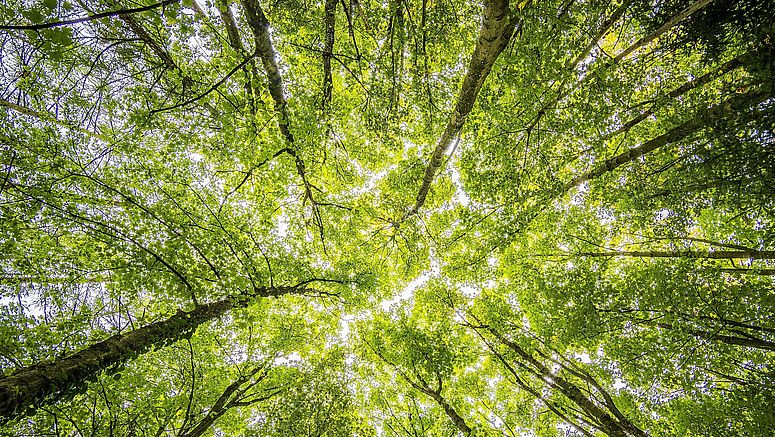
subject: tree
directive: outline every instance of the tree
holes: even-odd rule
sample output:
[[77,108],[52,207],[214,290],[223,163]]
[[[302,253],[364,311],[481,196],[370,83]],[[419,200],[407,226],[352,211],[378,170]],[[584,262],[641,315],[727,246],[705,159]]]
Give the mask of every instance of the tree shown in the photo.
[[117,1],[11,0],[0,9],[0,435],[469,435],[768,435],[772,428],[775,270],[774,5],[765,0],[566,1],[438,0],[279,2],[212,0]]

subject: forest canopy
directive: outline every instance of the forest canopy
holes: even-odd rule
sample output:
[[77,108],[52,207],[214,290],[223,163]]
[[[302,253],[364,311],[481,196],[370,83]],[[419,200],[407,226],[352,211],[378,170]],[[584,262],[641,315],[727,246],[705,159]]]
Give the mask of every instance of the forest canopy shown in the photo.
[[0,6],[0,436],[575,436],[770,435],[775,427],[775,4],[767,0],[476,0],[275,0],[4,0]]

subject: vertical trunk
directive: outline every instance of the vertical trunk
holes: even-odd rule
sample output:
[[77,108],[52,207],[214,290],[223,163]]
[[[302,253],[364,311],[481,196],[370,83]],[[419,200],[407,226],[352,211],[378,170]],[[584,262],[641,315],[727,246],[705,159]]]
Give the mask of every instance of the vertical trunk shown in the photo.
[[460,90],[455,108],[450,116],[448,123],[438,142],[427,167],[414,205],[409,213],[413,214],[418,212],[425,202],[431,184],[442,163],[443,157],[459,134],[476,100],[478,94],[492,67],[500,54],[504,50],[517,26],[517,20],[510,14],[508,0],[487,0],[485,4],[482,25],[474,51]]
[[266,74],[270,94],[275,103],[275,110],[277,114],[279,127],[289,146],[293,146],[296,142],[290,130],[287,103],[283,88],[283,81],[277,61],[277,55],[271,40],[270,31],[270,24],[256,0],[242,0],[246,19],[254,36],[256,51],[260,58]]
[[167,319],[153,323],[125,334],[117,334],[75,353],[65,357],[19,369],[11,375],[0,378],[0,422],[20,416],[30,407],[36,408],[62,398],[68,398],[88,380],[94,378],[101,372],[121,364],[156,347],[165,346],[189,335],[201,324],[219,317],[232,308],[247,306],[255,297],[279,296],[291,293],[302,293],[306,290],[292,287],[262,288],[248,294],[243,294],[207,304],[198,306],[190,312],[179,311]]
[[[228,41],[230,46],[238,53],[243,54],[246,52],[244,45],[241,38],[236,20],[227,0],[217,0],[216,5],[227,32]],[[256,83],[259,77],[255,61],[251,59],[248,66],[245,67],[245,72],[248,79],[245,85],[245,91],[254,112],[256,108],[255,99],[261,94]]]

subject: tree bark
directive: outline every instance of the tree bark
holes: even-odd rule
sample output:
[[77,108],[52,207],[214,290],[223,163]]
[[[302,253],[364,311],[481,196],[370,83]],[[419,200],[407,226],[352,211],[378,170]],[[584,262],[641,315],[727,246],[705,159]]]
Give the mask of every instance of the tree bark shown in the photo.
[[458,429],[467,437],[471,434],[472,430],[465,421],[449,403],[440,394],[433,391],[427,391],[426,393],[436,401],[444,410],[447,415],[453,422]]
[[[486,328],[502,343],[511,349],[526,363],[532,366],[543,381],[559,390],[563,395],[575,404],[583,411],[597,421],[603,432],[610,436],[619,437],[635,436],[645,437],[646,433],[622,416],[621,413],[617,414],[618,420],[586,396],[577,385],[553,372],[515,342],[509,340],[492,328]],[[608,410],[620,412],[612,402]],[[611,396],[605,396],[607,401]]]
[[124,334],[117,334],[73,354],[47,362],[19,369],[11,375],[0,378],[0,422],[18,417],[35,408],[62,399],[69,398],[89,380],[94,378],[101,372],[115,367],[156,347],[161,347],[172,343],[191,334],[199,325],[219,317],[233,308],[245,307],[257,297],[275,297],[291,293],[302,294],[308,290],[295,287],[279,287],[271,288],[261,287],[249,293],[245,293],[207,304],[197,306],[194,310],[187,312],[179,310],[175,315]]
[[766,251],[749,250],[743,251],[722,250],[705,252],[695,251],[616,251],[594,252],[582,252],[577,254],[578,256],[591,257],[628,257],[651,258],[686,258],[709,259],[775,259],[775,251],[764,250]]
[[757,116],[757,111],[745,111],[771,97],[772,92],[757,90],[732,97],[720,104],[696,113],[695,116],[665,133],[639,146],[633,148],[609,159],[599,166],[573,179],[564,186],[564,191],[567,191],[597,177],[612,171],[619,167],[666,145],[679,141],[704,128],[717,119],[722,119],[731,114],[739,115],[743,121],[749,121]]
[[282,78],[277,60],[277,54],[272,43],[269,30],[270,24],[256,0],[242,0],[245,16],[254,36],[255,44],[255,49],[260,58],[267,77],[270,94],[275,103],[275,110],[279,118],[278,125],[287,142],[291,146],[295,144],[295,140],[289,126],[289,116],[287,108],[287,100],[284,93]]
[[660,323],[655,323],[659,328],[683,331],[693,336],[704,339],[717,341],[728,344],[737,346],[741,346],[770,351],[775,351],[775,342],[769,341],[751,336],[752,337],[742,337],[732,336],[706,331],[694,329],[687,329],[676,327],[672,324]]
[[485,4],[482,25],[474,51],[460,90],[455,108],[450,116],[448,123],[438,142],[427,167],[414,205],[408,214],[416,214],[424,203],[435,175],[442,163],[444,156],[460,132],[476,100],[477,96],[493,65],[510,40],[518,23],[516,15],[510,14],[508,0],[487,0]]

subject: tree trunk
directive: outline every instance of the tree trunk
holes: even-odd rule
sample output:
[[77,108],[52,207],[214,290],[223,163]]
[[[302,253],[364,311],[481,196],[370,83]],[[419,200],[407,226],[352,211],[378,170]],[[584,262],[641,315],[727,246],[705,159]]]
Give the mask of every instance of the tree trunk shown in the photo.
[[725,335],[711,332],[693,329],[684,329],[670,324],[662,323],[658,323],[655,325],[662,329],[681,330],[693,336],[709,340],[719,341],[730,345],[741,346],[770,351],[775,351],[775,342],[769,341],[751,336],[752,337],[741,337]]
[[491,69],[499,55],[503,51],[510,40],[518,23],[516,16],[510,14],[508,0],[487,0],[485,4],[482,25],[475,48],[458,96],[457,102],[444,131],[438,142],[427,167],[414,205],[409,213],[417,213],[424,203],[435,175],[441,165],[445,154],[459,134],[476,100],[478,94]]
[[775,259],[775,251],[762,251],[752,250],[742,251],[721,250],[708,252],[690,251],[617,251],[595,252],[586,252],[578,253],[577,256],[590,257],[627,257],[650,258],[686,258],[709,259],[767,259]]
[[[755,52],[750,52],[726,62],[717,68],[693,80],[687,82],[676,88],[667,94],[666,102],[672,101],[692,90],[702,86],[723,75],[743,65],[750,63],[755,56]],[[665,104],[654,104],[651,108],[639,114],[625,123],[617,130],[604,135],[600,140],[603,141],[629,131],[633,127],[654,114],[656,110]]]
[[[544,382],[558,390],[564,396],[579,407],[583,411],[597,422],[603,432],[610,436],[619,437],[635,436],[645,437],[646,433],[624,417],[619,412],[618,408],[612,403],[606,407],[611,411],[617,413],[618,420],[585,395],[577,385],[555,373],[516,343],[507,339],[493,328],[487,327],[490,332],[502,343],[513,351],[526,363],[534,368],[534,372],[538,374]],[[606,401],[612,399],[606,394]],[[596,384],[601,391],[600,386]]]
[[18,417],[30,410],[61,399],[69,398],[89,380],[95,378],[101,372],[115,367],[156,347],[161,347],[172,343],[192,333],[201,324],[219,317],[232,308],[245,307],[257,297],[279,296],[291,293],[303,293],[307,290],[294,287],[268,288],[262,287],[252,292],[234,296],[218,301],[198,306],[190,312],[179,311],[168,319],[156,322],[124,334],[116,334],[98,343],[65,357],[19,369],[11,375],[0,378],[0,422]]
[[444,410],[447,415],[453,422],[458,429],[467,437],[471,435],[472,430],[467,424],[464,420],[450,404],[438,393],[431,391],[425,392],[436,401]]
[[757,111],[747,111],[753,106],[771,97],[772,92],[756,90],[730,98],[721,104],[699,112],[689,120],[661,135],[640,145],[607,160],[601,165],[586,173],[573,179],[564,186],[565,192],[585,182],[612,171],[619,167],[666,145],[682,140],[691,134],[707,126],[718,119],[723,119],[732,114],[739,114],[743,121],[751,120],[757,115]]
[[254,35],[255,49],[262,62],[267,77],[270,94],[275,103],[275,108],[278,118],[278,125],[287,142],[291,146],[295,145],[295,140],[290,130],[287,103],[283,88],[283,81],[277,61],[277,54],[272,43],[269,30],[270,24],[256,0],[242,0],[246,19]]

